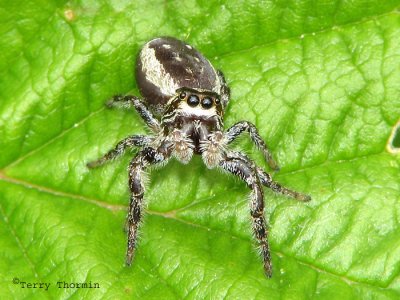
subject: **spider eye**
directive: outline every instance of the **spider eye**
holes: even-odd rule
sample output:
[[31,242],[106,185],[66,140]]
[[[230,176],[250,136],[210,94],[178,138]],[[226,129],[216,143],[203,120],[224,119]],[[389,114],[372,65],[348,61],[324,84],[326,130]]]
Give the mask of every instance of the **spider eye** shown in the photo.
[[198,105],[200,101],[199,102],[199,97],[196,95],[190,95],[187,101],[188,105],[192,107],[194,107]]
[[211,98],[207,97],[203,98],[201,103],[203,108],[208,109],[212,107],[213,105],[213,100]]
[[181,100],[182,99],[185,99],[186,95],[186,92],[181,92],[179,96]]
[[216,97],[215,102],[217,105],[220,104],[220,100],[221,99],[217,98]]

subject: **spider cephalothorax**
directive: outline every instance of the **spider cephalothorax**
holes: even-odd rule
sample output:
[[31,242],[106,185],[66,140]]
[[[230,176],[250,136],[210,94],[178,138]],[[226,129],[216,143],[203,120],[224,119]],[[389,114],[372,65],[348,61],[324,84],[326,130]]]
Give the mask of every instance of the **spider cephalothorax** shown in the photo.
[[268,165],[275,170],[279,169],[265,143],[252,123],[245,121],[238,122],[227,130],[224,130],[223,117],[224,111],[229,101],[229,91],[222,73],[216,70],[202,54],[186,43],[170,37],[162,37],[150,41],[144,45],[138,56],[136,66],[136,77],[139,89],[144,99],[133,96],[115,96],[107,105],[113,106],[119,103],[134,107],[152,131],[153,135],[136,135],[130,136],[118,143],[116,147],[99,159],[88,164],[89,167],[96,167],[122,154],[127,148],[140,147],[141,151],[132,159],[129,168],[129,186],[131,193],[127,223],[128,227],[128,241],[126,263],[131,264],[136,244],[138,227],[142,218],[144,190],[143,176],[146,169],[150,166],[167,162],[172,156],[184,163],[188,163],[194,154],[201,155],[207,168],[219,168],[238,177],[245,182],[252,191],[250,205],[253,232],[261,249],[265,274],[270,278],[272,271],[267,226],[264,216],[264,199],[262,186],[269,187],[274,191],[302,201],[309,201],[311,197],[284,187],[272,180],[271,176],[244,154],[230,149],[229,145],[243,132],[248,132],[252,141],[262,152]]

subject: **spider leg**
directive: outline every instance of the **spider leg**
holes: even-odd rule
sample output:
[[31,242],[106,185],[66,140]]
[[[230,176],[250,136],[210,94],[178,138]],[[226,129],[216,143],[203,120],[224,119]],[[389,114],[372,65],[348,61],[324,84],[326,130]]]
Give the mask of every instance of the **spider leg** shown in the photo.
[[151,138],[150,136],[140,135],[133,135],[124,139],[117,144],[114,149],[111,150],[105,154],[105,155],[98,159],[94,161],[87,163],[87,167],[90,168],[94,168],[102,165],[108,161],[116,158],[124,153],[127,148],[131,148],[135,146],[140,147],[144,146],[150,142],[151,142]]
[[272,267],[270,250],[268,240],[268,228],[264,216],[264,197],[261,183],[254,165],[250,160],[246,161],[227,153],[224,159],[220,163],[220,167],[242,179],[252,191],[251,195],[250,212],[252,219],[252,230],[260,246],[263,263],[264,271],[267,277],[272,277]]
[[148,166],[163,162],[164,161],[169,158],[169,154],[162,152],[151,147],[147,147],[140,151],[137,155],[131,162],[129,166],[129,187],[131,192],[127,223],[128,221],[128,236],[126,258],[126,264],[131,266],[137,239],[137,234],[142,215],[144,191],[145,190],[143,176],[145,171]]
[[112,107],[121,105],[124,107],[129,108],[133,106],[145,122],[147,126],[151,128],[155,132],[159,132],[161,129],[159,121],[155,118],[151,112],[147,107],[144,102],[137,97],[132,95],[126,95],[124,96],[120,95],[116,95],[106,103],[107,107]]
[[[292,198],[296,200],[306,202],[311,200],[311,196],[292,190],[285,187],[280,184],[272,179],[271,175],[266,172],[260,167],[256,166],[257,174],[260,180],[261,184],[271,189],[275,192]],[[242,160],[248,164],[253,164],[251,160],[245,154],[238,152],[231,152],[230,155],[238,159]]]
[[218,70],[217,72],[221,85],[220,93],[221,97],[221,101],[223,105],[224,109],[227,106],[230,98],[230,90],[227,84],[224,76],[222,72],[223,71]]
[[277,182],[272,179],[271,175],[267,173],[259,167],[257,167],[257,173],[261,183],[265,186],[271,189],[275,192],[292,198],[299,201],[306,202],[310,201],[311,200],[311,196],[289,189],[281,185]]
[[227,130],[225,137],[228,145],[235,140],[239,135],[245,131],[249,133],[251,139],[258,149],[261,150],[268,165],[274,170],[279,170],[279,167],[273,158],[271,153],[268,147],[259,134],[257,129],[255,125],[250,122],[246,121],[242,121],[235,124]]

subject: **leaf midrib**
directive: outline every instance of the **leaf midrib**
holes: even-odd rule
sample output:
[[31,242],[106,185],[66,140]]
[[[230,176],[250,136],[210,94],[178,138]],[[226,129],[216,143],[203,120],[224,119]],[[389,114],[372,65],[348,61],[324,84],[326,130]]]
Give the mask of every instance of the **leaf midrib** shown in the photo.
[[[58,190],[26,181],[10,177],[0,171],[0,181],[4,181],[13,184],[21,186],[28,189],[32,189],[58,197],[63,197],[86,202],[108,210],[114,213],[127,209],[126,205],[109,204],[102,200],[97,199]],[[203,230],[210,231],[227,235],[231,238],[241,240],[247,243],[251,242],[250,240],[234,234],[232,232],[224,231],[203,225],[191,222],[177,217],[176,213],[196,204],[203,201],[203,198],[200,201],[192,202],[181,208],[170,211],[162,212],[146,209],[146,213],[150,215],[162,217],[166,219],[171,219],[189,226],[198,228]],[[292,256],[284,252],[280,252],[272,249],[273,252],[279,256],[284,256],[292,258],[298,262],[298,263],[313,269],[321,273],[325,273],[340,279],[347,284],[358,284],[362,286],[366,286],[376,288],[387,288],[396,277],[395,276],[389,281],[383,285],[374,285],[368,282],[360,281],[329,271],[313,265],[298,258],[299,257]],[[380,153],[361,157],[349,160],[345,161],[349,162],[367,157],[387,154],[383,151]],[[0,205],[0,211],[6,218],[6,216]],[[284,173],[286,174],[291,174],[299,171]],[[17,239],[19,238],[15,235],[12,235]],[[33,262],[30,262],[34,266]]]

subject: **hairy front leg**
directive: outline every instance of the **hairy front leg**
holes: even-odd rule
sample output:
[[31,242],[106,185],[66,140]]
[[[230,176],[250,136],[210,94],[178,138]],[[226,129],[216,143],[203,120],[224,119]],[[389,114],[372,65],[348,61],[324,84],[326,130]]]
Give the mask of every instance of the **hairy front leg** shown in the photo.
[[151,165],[163,162],[168,158],[166,154],[160,151],[161,146],[157,149],[150,147],[145,147],[131,162],[129,168],[129,175],[130,201],[127,221],[128,229],[128,236],[126,258],[126,264],[131,265],[137,241],[137,234],[141,219],[142,219],[142,214],[143,208],[145,187],[143,178],[145,170]]
[[252,229],[260,247],[263,263],[264,271],[267,277],[272,277],[272,267],[270,250],[268,240],[268,227],[264,217],[264,197],[262,187],[256,171],[251,161],[246,162],[246,161],[239,159],[234,156],[230,156],[228,152],[225,158],[221,161],[220,166],[225,170],[237,176],[244,181],[251,190],[250,212],[252,220]]
[[271,153],[267,145],[259,134],[255,125],[247,121],[242,121],[235,124],[228,129],[225,135],[227,143],[228,144],[232,143],[239,135],[245,131],[249,133],[251,139],[258,149],[262,152],[265,159],[269,166],[274,170],[279,170],[279,167],[273,158]]

